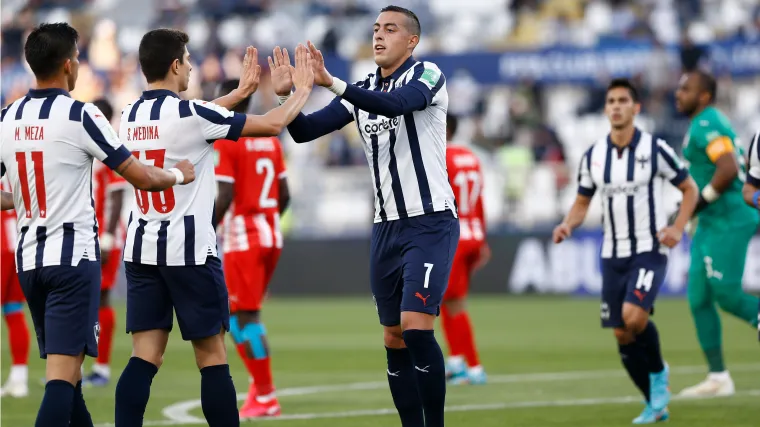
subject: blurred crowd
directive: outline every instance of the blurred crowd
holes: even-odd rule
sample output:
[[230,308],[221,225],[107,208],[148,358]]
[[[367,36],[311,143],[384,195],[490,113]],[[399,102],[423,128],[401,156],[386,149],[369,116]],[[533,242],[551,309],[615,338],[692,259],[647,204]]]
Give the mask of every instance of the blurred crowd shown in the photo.
[[[145,85],[136,56],[141,34],[156,26],[182,28],[191,36],[190,50],[194,68],[191,85],[184,97],[213,99],[220,80],[238,76],[243,48],[250,43],[258,48],[265,73],[250,110],[259,114],[276,106],[266,70],[266,56],[276,44],[292,49],[297,43],[312,40],[326,55],[350,62],[356,75],[372,67],[371,27],[382,4],[370,0],[2,0],[1,100],[4,105],[23,95],[34,82],[23,60],[23,38],[38,22],[66,20],[80,31],[80,78],[73,95],[84,102],[106,96],[118,111],[139,96]],[[739,40],[760,44],[760,0],[428,0],[399,0],[392,3],[412,9],[420,17],[423,33],[416,55],[539,49],[553,46],[592,47],[602,43],[629,41],[654,42],[650,67],[634,77],[642,91],[643,109],[641,125],[678,149],[688,122],[675,111],[673,95],[681,71],[715,65],[705,45],[718,40]],[[586,85],[553,83],[527,78],[513,84],[485,85],[464,71],[447,76],[451,113],[461,118],[457,141],[474,146],[483,159],[488,175],[486,202],[492,225],[527,227],[556,221],[575,192],[574,176],[579,152],[608,130],[601,115],[606,83],[612,76],[600,74],[596,82]],[[360,218],[355,227],[366,226],[372,205],[365,155],[354,127],[350,127],[298,148],[286,134],[282,136],[296,191],[302,191],[302,205],[294,193],[294,216],[302,207],[312,222],[296,221],[293,226],[299,230],[344,230],[352,220],[358,193],[365,199],[367,216]],[[719,73],[719,105],[735,122],[741,136],[760,126],[760,75],[734,78],[728,73]],[[316,89],[305,111],[317,110],[331,100],[331,93]],[[678,62],[671,61],[665,47],[677,46]],[[305,179],[316,172],[322,174],[322,181]]]

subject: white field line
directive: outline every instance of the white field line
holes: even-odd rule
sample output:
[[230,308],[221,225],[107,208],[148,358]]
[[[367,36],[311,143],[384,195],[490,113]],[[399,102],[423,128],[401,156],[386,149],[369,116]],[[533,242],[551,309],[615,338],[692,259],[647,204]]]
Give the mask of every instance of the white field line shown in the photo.
[[[572,406],[584,406],[602,404],[621,404],[641,401],[641,396],[616,397],[558,400],[545,400],[503,403],[460,405],[446,407],[446,412],[480,411],[519,408]],[[622,368],[618,370],[600,370],[504,375],[489,376],[489,383],[522,383],[600,379],[614,377],[626,377]],[[189,400],[168,406],[162,412],[166,420],[146,421],[142,424],[146,427],[153,426],[204,425],[208,423],[203,419],[188,413],[201,406],[201,400]],[[321,393],[383,389],[387,387],[387,381],[369,382],[289,388],[277,390],[278,397],[297,396]],[[296,414],[288,414],[273,418],[261,419],[264,421],[343,418],[396,414],[396,409],[368,409],[350,411]],[[671,374],[696,374],[705,372],[705,365],[672,367]],[[760,372],[760,364],[732,365],[732,372]],[[760,389],[736,392],[736,396],[760,396]],[[114,427],[113,423],[102,423],[94,427]],[[238,400],[245,400],[247,393],[237,394]],[[674,395],[673,400],[685,400]]]

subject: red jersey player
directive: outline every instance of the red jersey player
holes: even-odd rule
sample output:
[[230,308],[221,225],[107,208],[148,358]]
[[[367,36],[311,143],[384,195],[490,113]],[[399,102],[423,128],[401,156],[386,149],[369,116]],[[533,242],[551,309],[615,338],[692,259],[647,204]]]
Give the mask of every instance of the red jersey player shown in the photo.
[[[126,180],[96,159],[93,163],[93,191],[101,253],[101,297],[99,313],[100,334],[98,344],[98,356],[90,374],[83,378],[83,384],[95,386],[104,386],[108,384],[110,377],[110,369],[109,365],[115,326],[115,313],[113,308],[110,304],[110,291],[115,284],[118,272],[122,262],[122,249],[125,230],[121,221],[121,215],[124,192],[128,185]],[[98,99],[92,103],[99,108],[110,123],[113,115],[113,108],[106,99]]]
[[[0,395],[14,397],[24,397],[28,395],[28,371],[27,367],[30,343],[30,338],[23,308],[25,298],[21,288],[16,270],[15,254],[16,228],[16,214],[15,210],[0,211],[0,235],[2,254],[0,254],[0,303],[2,307],[3,316],[7,325],[10,351],[12,356],[12,364],[10,374],[6,383],[0,391]],[[0,181],[3,191],[8,192],[12,191],[7,176]]]
[[[239,353],[253,380],[245,403],[240,410],[241,419],[280,415],[280,405],[275,397],[266,331],[259,315],[269,282],[275,270],[283,244],[283,239],[280,229],[280,216],[289,204],[289,192],[285,175],[285,166],[280,143],[277,138],[242,138],[238,141],[218,140],[214,145],[217,156],[216,174],[218,185],[215,219],[225,218],[223,238],[223,267],[230,300],[230,331]],[[225,95],[238,86],[238,80],[229,80],[222,85],[220,96]],[[246,112],[250,98],[236,106],[235,112]],[[232,211],[224,217],[229,207]]]
[[486,263],[490,257],[490,250],[485,240],[485,220],[482,194],[483,186],[483,176],[478,158],[472,151],[465,147],[450,142],[457,128],[457,119],[450,115],[447,119],[447,137],[448,143],[446,153],[447,171],[457,204],[460,224],[460,239],[451,269],[449,283],[443,299],[441,314],[443,330],[448,344],[450,356],[447,365],[447,375],[452,383],[463,383],[480,384],[485,382],[486,376],[480,364],[475,346],[471,323],[465,308],[465,302],[472,273]]

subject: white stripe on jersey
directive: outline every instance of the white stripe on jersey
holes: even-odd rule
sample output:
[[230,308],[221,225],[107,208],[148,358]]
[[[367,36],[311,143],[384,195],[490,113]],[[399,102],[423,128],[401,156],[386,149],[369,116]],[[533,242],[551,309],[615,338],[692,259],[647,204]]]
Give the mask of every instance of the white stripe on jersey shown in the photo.
[[661,200],[665,179],[676,186],[688,177],[688,173],[673,151],[664,141],[655,139],[651,135],[636,129],[631,145],[621,150],[614,146],[608,136],[592,145],[582,158],[578,174],[579,194],[592,197],[599,188],[602,201],[604,225],[604,238],[602,249],[602,258],[625,258],[635,254],[656,251],[667,254],[667,247],[658,245],[657,232],[665,226],[667,220]]
[[747,182],[756,188],[760,188],[760,130],[753,137],[750,143],[747,158],[748,173],[746,179]]
[[119,135],[124,145],[145,163],[168,169],[184,158],[194,163],[196,178],[191,184],[173,187],[160,193],[136,192],[137,203],[130,216],[124,253],[124,261],[141,264],[177,266],[205,264],[207,256],[217,256],[216,235],[212,224],[216,187],[214,171],[214,156],[212,143],[218,139],[238,140],[246,119],[245,115],[231,112],[212,103],[194,100],[182,100],[173,92],[166,90],[149,90],[135,102],[127,106],[122,113]]
[[2,169],[8,173],[11,183],[17,217],[18,242],[16,251],[17,271],[26,271],[45,266],[67,265],[76,266],[82,258],[94,261],[100,259],[97,224],[92,196],[92,177],[93,157],[114,169],[131,155],[122,145],[113,129],[97,107],[71,99],[66,91],[59,89],[32,90],[2,111]]
[[456,215],[453,192],[448,180],[445,155],[446,145],[446,116],[448,105],[448,96],[444,76],[435,64],[428,62],[418,62],[411,57],[395,72],[384,80],[380,76],[380,69],[355,85],[374,91],[391,91],[414,82],[433,100],[426,109],[390,119],[357,109],[348,101],[342,99],[341,104],[352,114],[363,140],[375,193],[375,223],[415,216],[449,209]]

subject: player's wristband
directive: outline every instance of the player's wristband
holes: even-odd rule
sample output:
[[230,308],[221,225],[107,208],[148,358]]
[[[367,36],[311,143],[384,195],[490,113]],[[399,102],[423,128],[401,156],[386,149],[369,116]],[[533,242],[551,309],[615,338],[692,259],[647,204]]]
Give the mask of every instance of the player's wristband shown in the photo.
[[752,198],[754,206],[757,208],[760,208],[760,206],[758,206],[758,202],[760,201],[760,190],[758,190],[753,194],[753,198]]
[[171,172],[175,175],[176,179],[175,185],[179,185],[183,183],[185,178],[184,179],[184,174],[177,168],[171,168],[167,170]]
[[114,236],[110,233],[105,232],[100,236],[99,241],[101,251],[108,252],[112,250],[114,246],[115,241]]
[[718,199],[720,195],[712,186],[713,185],[707,184],[700,193],[698,202],[694,212],[696,214],[700,212],[705,209],[708,205]]
[[283,104],[290,98],[291,94],[290,93],[287,95],[278,95],[278,102],[281,106]]
[[336,77],[333,77],[333,84],[326,88],[338,96],[342,96],[344,93],[347,87],[347,83],[344,81]]

